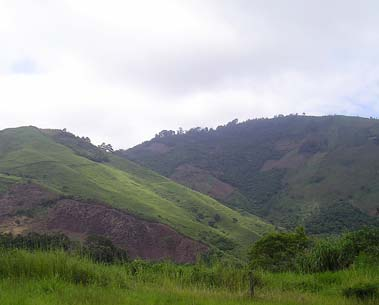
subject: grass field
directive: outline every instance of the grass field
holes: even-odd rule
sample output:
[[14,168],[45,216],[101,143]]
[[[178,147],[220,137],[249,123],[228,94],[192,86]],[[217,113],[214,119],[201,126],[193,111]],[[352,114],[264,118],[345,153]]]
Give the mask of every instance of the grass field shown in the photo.
[[8,129],[0,132],[0,174],[0,183],[3,189],[10,183],[22,180],[36,182],[56,192],[68,195],[73,195],[88,200],[102,201],[115,207],[126,210],[142,218],[167,224],[182,233],[197,240],[200,240],[219,249],[228,251],[235,256],[242,256],[248,246],[263,234],[274,229],[271,225],[248,213],[241,214],[200,193],[191,190],[129,161],[110,154],[107,162],[95,162],[77,154],[70,148],[58,143],[51,137],[34,127],[24,127],[13,129]]
[[147,305],[155,304],[178,305],[198,304],[202,305],[231,304],[287,305],[294,304],[331,305],[378,304],[379,300],[374,298],[361,301],[343,297],[342,290],[358,283],[379,283],[379,267],[356,266],[347,270],[333,273],[307,274],[284,273],[280,274],[262,273],[257,274],[258,282],[255,298],[250,298],[248,292],[247,270],[243,268],[235,268],[217,265],[211,268],[199,265],[193,266],[180,266],[169,263],[151,264],[140,261],[133,262],[123,265],[107,265],[95,264],[88,260],[61,252],[28,252],[20,250],[3,250],[0,254],[0,305],[81,304],[116,305],[120,304]]

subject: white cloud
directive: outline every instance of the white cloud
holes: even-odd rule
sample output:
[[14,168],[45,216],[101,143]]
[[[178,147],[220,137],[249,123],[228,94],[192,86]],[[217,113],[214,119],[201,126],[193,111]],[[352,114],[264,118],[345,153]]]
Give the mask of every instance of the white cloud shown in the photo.
[[221,0],[182,0],[101,1],[77,0],[0,0],[0,128],[22,125],[35,125],[43,127],[66,128],[81,135],[89,135],[95,142],[108,141],[119,147],[127,147],[148,139],[161,129],[190,128],[196,126],[216,126],[237,117],[241,119],[286,113],[305,112],[312,114],[325,114],[336,113],[379,116],[379,39],[379,2],[367,0],[302,1],[298,0],[272,1],[244,0],[231,1]]

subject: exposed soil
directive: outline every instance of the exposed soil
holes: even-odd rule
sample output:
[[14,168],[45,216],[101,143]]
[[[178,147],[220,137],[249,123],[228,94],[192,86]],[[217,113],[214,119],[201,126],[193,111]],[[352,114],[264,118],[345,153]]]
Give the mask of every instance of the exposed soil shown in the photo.
[[11,188],[8,192],[0,196],[0,231],[20,234],[32,231],[43,232],[62,232],[71,237],[82,239],[89,235],[100,235],[111,239],[114,244],[127,250],[130,257],[154,260],[170,259],[179,263],[191,263],[195,261],[197,256],[208,251],[208,246],[179,234],[167,225],[145,221],[123,211],[112,208],[104,204],[85,202],[69,199],[61,199],[54,194],[36,185],[23,185],[19,184]]
[[268,171],[274,169],[295,169],[300,167],[304,165],[307,160],[307,157],[296,153],[297,154],[289,154],[278,160],[267,160],[264,164],[261,169],[261,171]]
[[177,182],[193,189],[202,193],[210,196],[219,200],[224,200],[236,190],[230,185],[220,180],[215,177],[209,172],[205,170],[187,164],[185,165],[181,165],[175,169],[175,172],[169,177]]
[[57,195],[44,189],[37,185],[33,184],[15,184],[5,193],[0,195],[0,218],[7,215],[22,214],[23,211],[29,210],[39,205],[45,205],[52,201],[56,200],[58,197]]
[[163,154],[166,153],[172,149],[167,145],[166,144],[153,142],[148,146],[145,149],[155,153]]
[[289,152],[289,151],[297,149],[300,145],[297,141],[288,139],[281,139],[275,144],[275,148],[279,151]]

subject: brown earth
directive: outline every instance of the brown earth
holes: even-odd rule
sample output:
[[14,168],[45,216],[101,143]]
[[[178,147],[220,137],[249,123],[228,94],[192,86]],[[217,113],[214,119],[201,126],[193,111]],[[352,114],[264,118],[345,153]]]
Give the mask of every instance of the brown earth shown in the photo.
[[208,195],[216,199],[220,200],[224,200],[233,193],[235,189],[230,185],[218,179],[211,174],[207,171],[193,166],[188,164],[184,164],[186,165],[181,165],[175,169],[175,172],[169,177],[173,180],[190,188],[200,192]]
[[297,141],[288,139],[282,139],[275,143],[275,148],[279,151],[289,152],[289,151],[297,149],[300,145]]
[[154,142],[155,143],[152,143],[148,146],[145,149],[155,153],[159,153],[161,154],[166,153],[172,149],[168,146],[162,143],[158,143]]
[[264,164],[261,169],[262,172],[267,171],[274,169],[295,169],[300,167],[304,165],[307,160],[306,156],[295,153],[291,153],[286,155],[282,158],[278,160],[267,160]]
[[38,232],[61,232],[73,238],[83,239],[90,235],[99,235],[107,237],[116,245],[127,250],[131,258],[140,258],[150,260],[170,259],[178,263],[194,263],[198,255],[208,251],[208,246],[179,234],[167,225],[145,221],[123,211],[112,208],[104,204],[84,202],[70,199],[63,199],[39,186],[31,184],[19,184],[14,186],[6,193],[0,196],[0,231],[20,234],[33,231]]

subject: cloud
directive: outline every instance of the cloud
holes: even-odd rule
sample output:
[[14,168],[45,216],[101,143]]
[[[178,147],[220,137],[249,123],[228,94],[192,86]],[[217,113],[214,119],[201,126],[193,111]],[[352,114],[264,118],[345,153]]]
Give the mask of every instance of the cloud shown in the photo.
[[101,1],[77,0],[1,0],[0,5],[0,101],[2,109],[0,116],[0,128],[31,124],[43,127],[66,128],[81,135],[88,135],[97,143],[104,141],[113,143],[118,147],[129,147],[149,138],[162,129],[190,128],[196,126],[217,126],[237,117],[241,119],[290,113],[328,114],[337,113],[371,116],[379,116],[379,58],[379,2],[366,0],[303,1],[297,0],[270,1],[246,0],[227,1],[223,0]]

